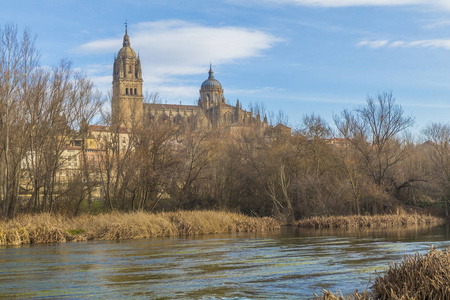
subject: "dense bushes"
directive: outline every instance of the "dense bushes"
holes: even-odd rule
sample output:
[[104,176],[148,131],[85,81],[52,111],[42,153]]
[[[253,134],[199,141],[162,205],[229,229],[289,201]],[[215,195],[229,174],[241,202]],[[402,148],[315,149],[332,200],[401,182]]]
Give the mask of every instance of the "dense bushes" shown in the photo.
[[[426,208],[427,212],[445,214],[447,198],[446,182],[434,161],[433,155],[437,153],[436,145],[428,143],[423,144],[401,143],[404,150],[396,163],[389,166],[383,175],[383,179],[375,181],[356,147],[346,139],[335,140],[330,137],[316,137],[307,131],[296,131],[291,135],[283,135],[271,128],[264,130],[256,126],[235,136],[221,129],[205,132],[185,132],[180,136],[176,128],[160,125],[151,125],[156,127],[135,131],[129,140],[131,150],[118,156],[112,150],[114,145],[105,142],[106,148],[100,176],[94,176],[88,179],[90,187],[95,186],[102,190],[102,196],[93,200],[89,187],[84,186],[82,181],[59,185],[49,197],[53,199],[50,206],[42,197],[23,192],[14,210],[18,212],[50,211],[71,215],[115,210],[126,211],[165,211],[201,209],[228,210],[259,216],[273,216],[286,224],[305,217],[337,215],[367,215],[393,213],[400,207]],[[147,141],[158,141],[154,145]]]

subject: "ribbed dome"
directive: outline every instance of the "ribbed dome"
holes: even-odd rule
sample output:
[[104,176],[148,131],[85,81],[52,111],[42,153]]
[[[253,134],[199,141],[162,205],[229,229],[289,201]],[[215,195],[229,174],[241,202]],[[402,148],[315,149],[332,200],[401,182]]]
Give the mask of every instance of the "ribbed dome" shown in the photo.
[[136,56],[135,52],[132,48],[128,46],[124,46],[123,49],[122,47],[118,53],[118,57],[127,58],[136,58]]
[[123,48],[119,51],[118,56],[118,57],[127,58],[136,58],[136,56],[135,52],[130,46],[130,41],[129,37],[127,33],[127,26],[126,24],[125,30],[125,34],[123,40]]
[[203,82],[201,86],[201,89],[222,89],[222,87],[219,81],[218,81],[214,78],[212,68],[210,67],[208,79]]

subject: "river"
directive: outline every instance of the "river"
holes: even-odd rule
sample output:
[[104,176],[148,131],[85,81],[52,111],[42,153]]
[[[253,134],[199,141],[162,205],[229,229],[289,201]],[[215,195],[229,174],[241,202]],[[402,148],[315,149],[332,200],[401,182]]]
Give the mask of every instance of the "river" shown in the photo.
[[374,278],[375,271],[382,272],[392,261],[399,262],[404,254],[426,253],[432,245],[442,250],[450,246],[448,226],[431,228],[418,228],[395,230],[361,230],[356,232],[333,230],[309,230],[293,228],[283,228],[279,231],[253,234],[227,234],[192,237],[161,238],[118,241],[99,241],[0,247],[0,299],[215,299],[311,299],[314,293],[320,293],[324,288],[336,292],[339,288],[345,296],[357,289],[362,290],[371,285],[369,280]]

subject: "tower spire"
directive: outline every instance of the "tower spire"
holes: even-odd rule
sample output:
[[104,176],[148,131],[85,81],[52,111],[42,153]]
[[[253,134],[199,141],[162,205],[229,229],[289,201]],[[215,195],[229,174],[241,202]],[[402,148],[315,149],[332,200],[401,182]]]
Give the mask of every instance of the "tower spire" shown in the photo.
[[210,62],[210,69],[208,73],[209,73],[209,75],[208,79],[214,79],[213,73],[214,73],[212,70],[212,65]]
[[129,47],[130,45],[130,41],[129,37],[127,33],[127,24],[128,24],[126,20],[125,25],[125,33],[123,41],[123,47]]

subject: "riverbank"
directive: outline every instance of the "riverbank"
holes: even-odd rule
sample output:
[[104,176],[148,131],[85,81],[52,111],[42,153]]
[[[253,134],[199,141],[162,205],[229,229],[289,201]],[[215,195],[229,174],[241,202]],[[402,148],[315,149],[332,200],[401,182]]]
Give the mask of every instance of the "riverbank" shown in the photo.
[[38,243],[97,240],[113,240],[145,238],[167,236],[192,235],[219,233],[246,232],[254,232],[272,230],[280,227],[279,223],[272,218],[265,217],[261,218],[249,217],[241,214],[212,211],[182,211],[178,212],[159,213],[155,214],[143,212],[123,213],[118,212],[96,215],[86,215],[70,218],[59,215],[42,214],[17,216],[14,220],[0,221],[0,245],[14,245]]
[[348,228],[348,229],[365,227],[376,228],[392,228],[405,226],[440,225],[445,224],[445,219],[429,215],[414,213],[401,212],[397,214],[366,216],[340,216],[318,217],[313,217],[300,220],[295,224],[299,227],[310,228]]
[[[181,211],[177,212],[159,213],[155,214],[143,212],[123,213],[118,212],[96,215],[85,215],[71,218],[60,215],[43,214],[33,215],[21,215],[12,220],[0,221],[0,245],[18,245],[22,244],[96,240],[113,240],[185,235],[196,235],[218,233],[245,232],[253,232],[277,229],[281,224],[274,219],[266,217],[262,218],[250,217],[241,214],[213,211]],[[444,219],[428,215],[400,213],[393,215],[313,217],[301,220],[296,223],[297,226],[307,228],[338,228],[347,229],[370,228],[392,228],[415,225],[419,226],[426,225],[440,225],[444,223]]]
[[[450,277],[450,249],[443,252],[432,248],[427,254],[423,255],[406,256],[401,263],[392,264],[382,276],[378,274],[370,291],[365,291],[361,293],[356,292],[352,295],[347,297],[348,300],[357,300],[390,299],[397,300],[404,299],[450,299],[450,291],[448,284]],[[329,291],[325,291],[319,296],[315,295],[315,300],[345,300],[341,293],[336,295]]]

